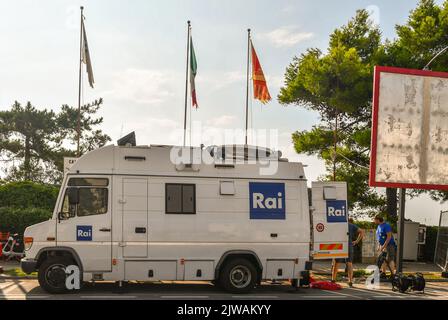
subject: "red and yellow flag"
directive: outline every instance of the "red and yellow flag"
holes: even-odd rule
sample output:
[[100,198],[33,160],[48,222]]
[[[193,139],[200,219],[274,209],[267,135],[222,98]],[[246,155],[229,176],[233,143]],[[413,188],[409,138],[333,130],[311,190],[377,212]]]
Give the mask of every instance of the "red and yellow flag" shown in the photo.
[[264,105],[271,100],[271,97],[267,85],[263,70],[260,63],[254,47],[251,41],[252,55],[252,75],[253,81],[254,99],[260,100]]

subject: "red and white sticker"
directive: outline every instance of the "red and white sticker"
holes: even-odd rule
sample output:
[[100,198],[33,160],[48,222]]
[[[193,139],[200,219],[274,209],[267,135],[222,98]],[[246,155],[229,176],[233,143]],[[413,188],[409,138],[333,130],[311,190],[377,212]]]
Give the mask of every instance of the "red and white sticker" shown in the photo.
[[316,229],[318,232],[322,232],[326,229],[325,228],[324,224],[320,223],[316,225]]

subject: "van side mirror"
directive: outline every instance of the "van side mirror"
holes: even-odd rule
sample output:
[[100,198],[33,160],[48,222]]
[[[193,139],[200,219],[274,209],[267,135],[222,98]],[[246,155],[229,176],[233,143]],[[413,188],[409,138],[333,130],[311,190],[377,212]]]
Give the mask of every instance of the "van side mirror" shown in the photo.
[[63,212],[59,212],[58,215],[58,221],[61,222],[59,221],[64,221],[69,219],[69,215],[67,213]]
[[68,196],[69,204],[71,205],[75,205],[79,204],[79,189],[77,188],[69,188],[68,191]]

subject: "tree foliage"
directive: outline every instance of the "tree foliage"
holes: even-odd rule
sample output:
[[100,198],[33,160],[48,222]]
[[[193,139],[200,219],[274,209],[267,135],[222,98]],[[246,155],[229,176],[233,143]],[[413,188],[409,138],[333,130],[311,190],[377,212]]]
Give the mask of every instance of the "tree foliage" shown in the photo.
[[0,207],[30,208],[32,207],[41,208],[49,210],[53,210],[55,205],[59,190],[59,188],[52,185],[39,184],[27,181],[23,182],[14,182],[2,184],[0,186]]
[[[324,160],[330,174],[332,170],[333,158],[337,156],[337,179],[347,181],[349,185],[349,201],[352,207],[359,209],[368,209],[381,207],[385,205],[384,198],[368,187],[368,172],[365,168],[369,165],[371,105],[373,78],[373,67],[385,58],[385,49],[381,42],[381,34],[378,28],[371,23],[368,13],[364,10],[360,10],[348,24],[334,31],[330,38],[328,51],[326,55],[317,49],[310,49],[299,57],[295,58],[286,71],[286,85],[282,88],[278,98],[283,105],[299,105],[319,113],[322,119],[321,123],[315,126],[309,131],[302,131],[292,134],[296,152],[311,155],[316,155]],[[338,144],[337,155],[334,154],[334,123],[336,115],[338,119],[338,131],[337,138]]]
[[52,217],[52,210],[47,209],[43,208],[24,208],[4,207],[0,207],[0,231],[4,232],[17,233],[20,235],[23,235],[26,228],[29,226],[48,220]]
[[[76,155],[77,126],[78,122],[78,108],[71,107],[66,105],[62,106],[61,111],[57,113],[51,110],[35,108],[29,101],[24,107],[19,102],[15,102],[9,110],[0,111],[0,153],[3,157],[2,161],[7,175],[6,180],[11,181],[29,181],[57,183],[61,181],[63,168],[63,157]],[[97,128],[103,122],[103,118],[95,116],[103,102],[101,99],[89,104],[82,106],[80,115],[81,133],[81,154],[102,146],[110,141],[110,137]]]
[[[337,162],[337,179],[347,181],[349,185],[349,198],[351,207],[359,212],[371,214],[385,210],[386,202],[385,195],[368,186],[368,171],[370,155],[372,97],[373,93],[373,73],[375,65],[384,65],[422,69],[436,53],[448,45],[448,0],[438,6],[433,0],[421,0],[415,9],[411,11],[407,22],[403,25],[396,25],[397,38],[393,40],[383,40],[379,27],[373,24],[366,10],[359,10],[347,24],[337,29],[330,36],[327,52],[312,47],[294,59],[286,69],[284,86],[279,93],[278,100],[282,105],[296,105],[319,113],[322,121],[311,129],[294,133],[292,138],[297,152],[309,155],[315,155],[324,160],[327,168],[327,174],[324,179],[332,179],[333,161]],[[448,71],[448,53],[434,61],[431,68],[438,71]],[[429,193],[433,199],[448,200],[448,193],[434,191]],[[339,118],[337,135],[338,147],[335,155],[334,146],[335,117]],[[415,190],[414,195],[421,193]]]

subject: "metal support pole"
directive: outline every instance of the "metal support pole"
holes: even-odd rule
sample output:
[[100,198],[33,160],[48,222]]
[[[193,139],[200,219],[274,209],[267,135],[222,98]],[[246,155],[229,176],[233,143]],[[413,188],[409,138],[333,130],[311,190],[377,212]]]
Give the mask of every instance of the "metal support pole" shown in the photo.
[[187,21],[188,28],[187,35],[187,52],[186,56],[187,56],[186,68],[186,72],[185,93],[185,100],[184,121],[184,129],[183,146],[185,147],[186,146],[186,142],[187,122],[188,100],[188,86],[189,82],[190,58],[190,47],[191,27],[191,22]]
[[83,20],[84,18],[83,13],[84,7],[80,6],[81,13],[80,34],[80,49],[79,68],[78,101],[77,127],[77,155],[78,159],[81,155],[80,154],[80,150],[81,128],[81,109],[82,79],[82,75],[83,53],[83,25],[84,27]]
[[436,262],[437,256],[438,247],[439,243],[440,235],[440,231],[442,219],[443,211],[441,211],[440,214],[438,227],[437,231],[438,230],[437,234],[436,243],[434,254],[434,264],[437,265],[437,260]]
[[248,118],[249,108],[249,96],[250,76],[250,60],[251,40],[251,29],[248,29],[248,39],[247,60],[247,69],[246,90],[246,118],[245,139],[245,144],[247,147],[248,143],[248,138],[249,122]]
[[399,208],[398,227],[398,240],[397,261],[397,265],[396,269],[398,273],[403,271],[403,255],[404,241],[405,211],[405,207],[406,189],[402,188],[401,190],[400,188],[400,194],[399,198],[400,202]]

